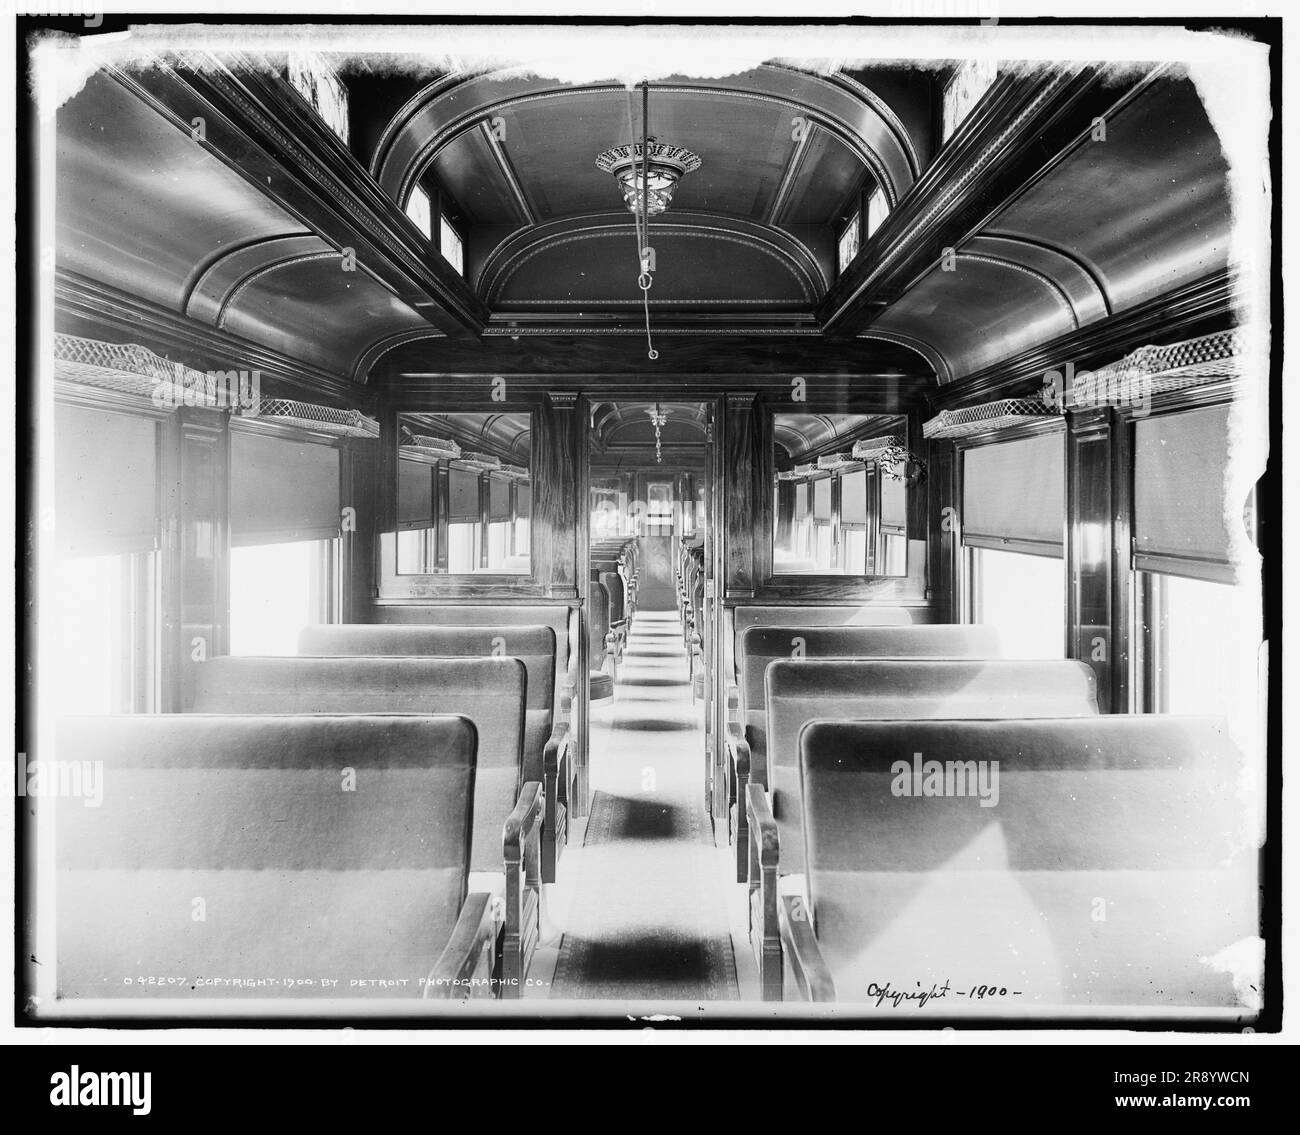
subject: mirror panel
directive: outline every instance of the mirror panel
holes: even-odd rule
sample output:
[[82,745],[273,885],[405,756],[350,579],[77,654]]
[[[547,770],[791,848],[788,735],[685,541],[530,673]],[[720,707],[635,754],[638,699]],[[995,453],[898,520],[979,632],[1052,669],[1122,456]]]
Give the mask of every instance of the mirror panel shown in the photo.
[[907,508],[906,465],[898,458],[898,447],[906,448],[906,420],[900,416],[863,414],[774,413],[773,418],[774,455],[773,538],[773,575],[904,576],[907,570]]
[[532,421],[529,412],[402,413],[398,420],[398,462],[396,485],[397,573],[404,575],[529,575],[531,570],[532,464]]

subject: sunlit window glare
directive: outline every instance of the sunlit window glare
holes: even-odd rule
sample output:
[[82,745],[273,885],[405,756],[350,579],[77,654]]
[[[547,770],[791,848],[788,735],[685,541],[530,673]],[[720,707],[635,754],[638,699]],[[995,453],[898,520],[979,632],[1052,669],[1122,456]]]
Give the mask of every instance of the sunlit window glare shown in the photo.
[[1064,656],[1065,597],[1065,572],[1063,558],[970,548],[973,577],[971,600],[972,622],[995,625],[1000,633],[1006,658],[1060,658]]
[[230,559],[230,654],[235,655],[296,655],[299,631],[304,627],[324,620],[319,583],[319,565],[330,541],[302,541],[232,548]]

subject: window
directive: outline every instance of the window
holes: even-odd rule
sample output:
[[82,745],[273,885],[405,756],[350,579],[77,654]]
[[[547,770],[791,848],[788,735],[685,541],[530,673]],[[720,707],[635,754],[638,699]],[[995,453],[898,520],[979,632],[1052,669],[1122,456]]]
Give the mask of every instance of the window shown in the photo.
[[1261,614],[1256,597],[1249,588],[1162,573],[1138,572],[1137,577],[1135,690],[1140,710],[1157,713],[1192,714],[1225,714],[1243,721],[1258,712],[1256,676]]
[[100,714],[156,711],[158,707],[159,603],[157,552],[57,558],[43,580],[43,617],[55,620],[56,704],[60,713]]
[[1063,658],[1066,616],[1065,605],[1066,600],[1064,559],[973,547],[966,550],[970,622],[993,624],[1001,634],[1006,658]]
[[447,219],[445,215],[440,215],[439,224],[439,248],[442,255],[455,269],[459,274],[464,275],[463,258],[463,242],[460,235]]
[[468,574],[476,572],[479,567],[479,534],[480,528],[478,523],[450,523],[448,527],[448,571],[453,574]]
[[313,108],[329,128],[346,144],[349,138],[347,91],[331,65],[318,54],[291,56],[288,66],[289,81]]
[[838,244],[838,271],[842,274],[852,262],[858,253],[860,236],[860,212],[855,212],[845,229],[841,233]]
[[306,625],[332,621],[337,540],[318,540],[232,547],[230,559],[230,654],[235,655],[296,655],[299,631]]
[[416,225],[427,239],[432,239],[432,211],[430,197],[421,187],[415,186],[408,200],[406,207],[406,214]]
[[158,426],[151,418],[57,402],[54,413],[54,531],[41,536],[39,593],[42,641],[54,650],[54,704],[64,713],[150,712],[159,709],[160,645]]
[[883,190],[877,185],[869,194],[867,204],[867,212],[866,235],[869,240],[879,228],[889,213],[888,204]]
[[942,111],[942,138],[945,143],[955,132],[997,77],[998,65],[995,60],[971,59],[961,64],[944,88]]

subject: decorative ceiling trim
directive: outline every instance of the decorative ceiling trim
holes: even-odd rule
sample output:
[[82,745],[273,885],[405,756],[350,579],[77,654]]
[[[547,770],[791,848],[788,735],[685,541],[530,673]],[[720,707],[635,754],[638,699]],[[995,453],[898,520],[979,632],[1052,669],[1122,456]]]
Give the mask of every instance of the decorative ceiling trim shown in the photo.
[[[1006,149],[1008,141],[1022,132],[1026,123],[1073,77],[1068,71],[1046,77],[1043,84],[1005,125],[994,133],[964,162],[961,170],[940,187],[919,217],[910,220],[910,229],[922,231],[962,196],[967,186]],[[872,259],[870,269],[838,306],[840,311],[844,311],[903,255],[907,248],[906,242],[897,242],[891,247],[880,249]]]
[[[248,273],[235,284],[226,295],[220,306],[217,318],[216,326],[223,329],[231,308],[248,288],[267,276],[277,271],[304,263],[325,260],[341,260],[341,253],[333,248],[322,251],[300,254],[284,258],[258,268]],[[382,281],[375,281],[382,286]]]
[[[868,105],[885,121],[890,125],[896,139],[907,156],[914,180],[922,170],[920,161],[908,131],[888,103],[864,84],[849,74],[842,71],[837,71],[829,76],[811,76],[831,85],[845,88]],[[796,68],[778,64],[769,64],[774,69],[785,69],[801,75],[809,74]]]
[[1088,261],[1062,246],[1037,236],[1031,237],[1020,234],[1015,234],[993,229],[982,229],[978,237],[1020,244],[1053,254],[1067,261],[1074,267],[1089,281],[1103,308],[1104,313],[1107,317],[1113,314],[1113,307],[1101,276],[1096,267]]
[[136,341],[165,356],[185,358],[188,365],[203,369],[256,369],[262,372],[262,394],[269,396],[294,397],[301,394],[306,401],[329,400],[341,406],[371,412],[373,396],[358,390],[343,374],[337,374],[135,296],[110,285],[60,269],[55,276],[56,329],[108,340]]
[[259,68],[251,59],[200,52],[183,67],[162,61],[151,67],[130,72],[110,66],[105,72],[185,135],[191,134],[191,117],[200,110],[207,122],[207,134],[199,144],[334,248],[353,247],[358,263],[422,317],[446,333],[471,338],[479,333],[487,314],[464,280],[451,268],[428,257],[428,244],[392,198],[381,190],[348,149],[284,80]]
[[[655,84],[654,90],[661,93],[694,94],[754,100],[785,108],[818,125],[847,146],[868,167],[884,191],[891,209],[915,180],[919,166],[916,154],[900,121],[879,98],[854,81],[832,82],[821,76],[786,66],[763,64],[745,74],[770,74],[786,84],[796,76],[810,88],[800,94],[826,96],[814,103],[787,95],[779,89],[763,90],[754,85],[740,86],[741,77],[694,83]],[[532,103],[605,92],[622,96],[625,85],[607,81],[563,88],[538,78],[532,90],[522,87],[507,95],[466,91],[466,87],[483,80],[491,82],[509,73],[505,70],[464,76],[460,81],[438,80],[419,92],[403,106],[385,128],[371,161],[371,172],[395,200],[404,200],[409,188],[422,175],[441,149],[463,133],[504,110]],[[865,111],[892,145],[895,173],[877,148],[880,139],[869,139],[835,102],[847,99],[858,111]],[[404,136],[420,131],[428,134],[401,157],[401,169],[394,167],[394,153],[402,148]],[[460,104],[445,116],[439,115],[435,104],[443,100]]]
[[313,232],[304,229],[291,232],[259,237],[225,245],[195,266],[180,298],[179,308],[194,318],[196,314],[193,308],[193,300],[204,288],[205,284],[213,274],[233,257],[241,256],[261,247],[269,248],[283,242],[309,238],[319,242],[320,238]]
[[[699,237],[738,243],[777,260],[795,279],[807,301],[814,304],[825,293],[826,281],[819,264],[802,242],[784,232],[741,219],[701,213],[673,213],[673,220],[656,224],[652,232],[683,237]],[[541,227],[515,232],[497,245],[488,256],[476,281],[476,288],[490,307],[499,302],[501,290],[518,269],[535,257],[553,248],[579,240],[603,238],[613,235],[633,237],[633,228],[626,214],[606,212],[582,217],[558,220]],[[634,240],[629,240],[629,261],[633,260]]]
[[793,184],[802,168],[807,155],[810,141],[818,128],[815,126],[802,133],[786,164],[780,183],[769,207],[766,218],[766,224],[775,227],[780,222],[787,208]]
[[[484,332],[485,337],[556,336],[584,336],[630,335],[645,336],[644,327],[622,326],[557,325],[553,326],[530,325],[517,328],[490,328]],[[821,331],[816,328],[726,326],[716,327],[670,327],[656,326],[655,335],[684,336],[761,336],[765,337],[808,336],[820,337]]]
[[1047,289],[1060,306],[1069,316],[1075,329],[1082,325],[1073,303],[1065,290],[1045,273],[1009,259],[988,254],[962,250],[955,253],[956,259],[964,259],[987,264],[1017,272],[1029,278]]
[[[597,308],[615,306],[629,306],[642,307],[644,301],[637,299],[620,299],[598,298],[563,299],[524,298],[507,301],[508,305],[517,305],[524,309],[535,307],[560,307]],[[764,307],[788,301],[760,299],[720,298],[648,299],[650,305],[661,305],[669,308],[683,306],[741,306]],[[497,309],[500,314],[509,314],[511,306],[504,306]]]
[[924,274],[946,247],[960,248],[1024,192],[1078,146],[1098,114],[1108,118],[1133,102],[1164,70],[1163,64],[1116,78],[1103,67],[1064,63],[1042,66],[1031,72],[1002,74],[917,181],[900,207],[892,212],[866,247],[869,253],[832,288],[819,312],[824,327],[831,333],[862,330],[878,319],[887,306]]
[[419,328],[406,330],[379,339],[359,355],[351,373],[352,380],[363,384],[368,383],[371,372],[380,359],[390,351],[407,343],[427,339],[441,339],[446,337],[440,333],[430,329]]
[[480,122],[480,131],[503,179],[507,186],[519,212],[522,223],[527,226],[535,226],[538,222],[537,214],[520,181],[513,165],[500,140],[487,122]]
[[1143,345],[1172,338],[1189,338],[1233,326],[1237,314],[1238,280],[1233,271],[1223,268],[1172,291],[1008,357],[991,366],[955,380],[945,379],[931,403],[936,409],[1006,397],[1020,396],[1041,389],[1044,373],[1072,360],[1079,369],[1096,369]]
[[873,327],[871,331],[859,334],[858,339],[877,339],[907,348],[915,352],[929,365],[936,375],[936,381],[941,384],[950,381],[952,377],[951,370],[945,357],[928,342],[907,334],[893,331],[878,330]]

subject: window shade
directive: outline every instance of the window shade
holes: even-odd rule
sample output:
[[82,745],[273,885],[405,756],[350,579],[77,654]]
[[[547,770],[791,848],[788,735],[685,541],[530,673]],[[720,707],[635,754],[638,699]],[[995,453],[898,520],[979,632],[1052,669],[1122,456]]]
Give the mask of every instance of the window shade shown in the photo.
[[1054,434],[966,449],[964,456],[963,509],[963,543],[1025,543],[1036,546],[1035,550],[1055,555],[1064,554],[1065,448],[1063,433]]
[[1228,526],[1225,516],[1225,473],[1228,462],[1228,407],[1217,406],[1138,420],[1135,424],[1134,481],[1134,534],[1135,566],[1142,570],[1157,570],[1217,581],[1232,580]]
[[844,474],[841,479],[841,523],[866,525],[867,519],[867,474],[865,468]]
[[437,467],[424,462],[398,459],[398,492],[397,521],[399,530],[421,529],[431,527],[433,522],[433,479]]
[[490,519],[494,521],[510,520],[511,516],[510,505],[510,482],[507,478],[496,476],[490,476]]
[[454,467],[450,470],[449,483],[449,520],[453,523],[479,522],[481,518],[479,500],[479,475],[475,472]]
[[531,500],[531,484],[525,481],[519,483],[517,490],[516,501],[517,517],[525,520],[530,516]]
[[153,550],[157,547],[158,514],[157,451],[157,425],[152,419],[56,404],[54,439],[55,485],[55,546],[60,556],[110,555]]
[[831,482],[829,476],[813,482],[814,508],[814,520],[829,520],[831,516]]
[[882,474],[880,478],[880,494],[881,498],[880,523],[883,529],[898,532],[906,531],[906,486],[903,482]]
[[230,508],[231,542],[235,547],[334,538],[338,533],[340,521],[339,452],[335,448],[239,431],[231,431]]

